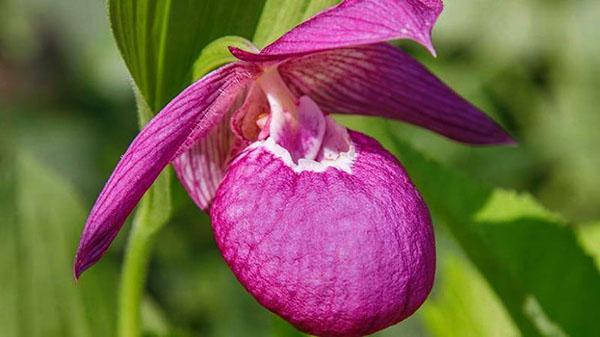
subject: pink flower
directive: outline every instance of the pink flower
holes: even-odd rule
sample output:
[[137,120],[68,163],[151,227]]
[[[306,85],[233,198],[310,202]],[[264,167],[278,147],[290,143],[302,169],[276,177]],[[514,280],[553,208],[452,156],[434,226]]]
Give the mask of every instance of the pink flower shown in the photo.
[[429,34],[443,6],[440,0],[349,0],[306,21],[257,53],[230,48],[239,61],[214,71],[186,89],[170,103],[140,132],[120,161],[92,209],[83,232],[74,267],[76,277],[100,259],[134,207],[167,164],[172,163],[181,182],[197,205],[211,215],[215,238],[224,257],[238,279],[260,303],[304,331],[318,336],[362,336],[399,322],[417,310],[432,289],[435,267],[435,243],[428,209],[400,163],[373,139],[338,125],[328,113],[381,116],[416,124],[458,141],[479,145],[512,143],[511,139],[496,123],[450,89],[407,54],[385,42],[394,39],[412,39],[434,52]]

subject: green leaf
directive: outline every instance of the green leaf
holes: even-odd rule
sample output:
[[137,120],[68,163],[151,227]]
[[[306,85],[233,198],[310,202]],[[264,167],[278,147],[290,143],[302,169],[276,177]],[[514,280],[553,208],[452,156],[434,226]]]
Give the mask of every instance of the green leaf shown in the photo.
[[198,58],[194,63],[193,68],[193,79],[195,80],[199,79],[211,71],[223,65],[237,60],[229,51],[228,47],[236,47],[247,51],[251,51],[255,48],[253,44],[245,38],[237,36],[225,36],[212,42],[205,47]]
[[[109,0],[110,18],[115,38],[135,83],[134,89],[138,108],[138,119],[141,128],[174,96],[192,80],[192,66],[201,72],[220,63],[221,52],[219,43],[212,44],[212,48],[207,49],[199,61],[194,62],[205,45],[214,38],[226,34],[235,33],[251,35],[263,5],[263,0],[242,1],[238,0],[231,0],[215,2],[195,1],[155,1],[143,0],[135,1]],[[142,200],[138,212],[143,213],[139,216],[152,222],[151,226],[157,230],[169,220],[172,208],[170,194],[171,169],[167,168],[147,192]],[[234,40],[224,40],[238,46],[242,38]],[[148,226],[147,221],[143,223]]]
[[582,246],[594,259],[597,267],[600,271],[600,222],[595,222],[581,225],[577,227],[577,235],[580,242]]
[[301,332],[294,327],[289,323],[283,319],[273,314],[271,318],[272,322],[272,336],[283,337],[309,337],[309,336]]
[[272,42],[298,24],[317,13],[340,2],[340,0],[267,0],[258,25],[253,41],[260,49]]
[[399,138],[390,126],[392,122],[374,119],[347,118],[340,118],[360,130],[375,136],[400,159],[424,197],[436,221],[447,226],[466,254],[487,280],[507,309],[512,319],[525,336],[600,336],[600,327],[598,323],[597,306],[600,301],[600,274],[592,259],[580,245],[573,229],[557,215],[545,209],[529,195],[501,189],[496,189],[428,159]]
[[[263,46],[277,38],[290,29],[305,19],[326,8],[335,4],[340,1],[333,0],[274,1],[268,0],[262,13],[254,39],[257,46]],[[244,38],[239,36],[224,36],[213,41],[204,48],[193,66],[193,79],[196,80],[220,66],[238,60],[229,52],[228,47],[232,46],[249,51],[255,51],[256,46],[251,42]]]
[[597,323],[596,307],[600,300],[600,276],[592,260],[578,244],[574,231],[555,215],[545,210],[530,196],[500,189],[494,189],[428,160],[409,146],[395,138],[395,147],[399,158],[405,165],[437,219],[447,225],[466,253],[487,279],[502,300],[524,335],[568,336],[587,336],[600,335],[600,327]]
[[168,336],[171,329],[163,311],[158,304],[151,299],[148,297],[143,299],[141,307],[141,318],[144,328],[144,334],[151,334],[155,336]]
[[77,195],[68,184],[53,172],[44,167],[33,158],[21,152],[9,167],[3,167],[0,179],[0,254],[0,268],[3,272],[0,277],[0,327],[0,336],[48,337],[61,336],[85,337],[90,336],[107,336],[112,334],[115,319],[114,310],[115,284],[101,278],[115,278],[116,270],[109,261],[104,262],[94,271],[89,273],[79,284],[75,284],[71,269],[73,257],[85,217],[85,213]]
[[[140,128],[173,97],[192,81],[192,65],[209,41],[224,35],[235,34],[251,36],[263,6],[263,0],[233,0],[215,1],[169,0],[161,1],[139,0],[135,1],[121,0],[109,0],[109,13],[114,35],[120,50],[134,81]],[[171,178],[171,169],[167,168],[158,178],[144,196],[137,210],[125,260],[121,291],[119,331],[121,335],[138,335],[140,318],[139,309],[152,247],[160,230],[170,219],[172,210],[170,182]],[[218,61],[218,52],[214,52],[215,49],[208,50],[209,61],[213,63],[206,65],[196,63],[196,68],[211,67]]]
[[190,82],[192,73],[192,66],[203,48],[212,40],[227,35],[240,35],[248,38],[253,35],[255,26],[264,5],[264,0],[228,0],[212,1],[178,0],[153,1],[148,0],[109,0],[109,13],[114,35],[118,45],[137,87],[153,112],[159,111],[164,105]]
[[438,280],[439,287],[434,295],[429,299],[421,310],[427,327],[435,337],[514,337],[520,335],[499,299],[479,273],[464,259],[450,254],[442,258]]

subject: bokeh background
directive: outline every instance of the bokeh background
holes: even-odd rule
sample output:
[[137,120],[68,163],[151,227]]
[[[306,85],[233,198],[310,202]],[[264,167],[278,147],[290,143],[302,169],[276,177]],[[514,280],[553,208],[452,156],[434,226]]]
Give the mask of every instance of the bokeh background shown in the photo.
[[[129,76],[112,35],[104,0],[0,0],[0,336],[69,336],[112,336],[115,326],[119,276],[128,224],[103,260],[76,285],[70,276],[70,265],[85,216],[121,154],[137,132],[136,109]],[[435,60],[411,42],[400,44],[454,88],[504,125],[521,142],[517,148],[474,148],[460,145],[414,127],[393,123],[394,131],[428,156],[491,185],[527,192],[575,226],[584,245],[593,249],[600,246],[600,175],[600,0],[449,0],[433,35],[439,56]],[[262,308],[242,289],[224,263],[213,241],[208,217],[198,210],[175,182],[173,220],[162,230],[150,267],[147,295],[143,307],[144,331],[149,336],[302,336],[287,324]],[[447,230],[437,226],[439,268],[435,291],[421,311],[404,323],[380,333],[376,336],[515,336],[519,333],[485,280],[470,263]],[[366,131],[381,122],[363,118],[346,118],[341,120]],[[549,336],[564,336],[564,332],[550,327]]]

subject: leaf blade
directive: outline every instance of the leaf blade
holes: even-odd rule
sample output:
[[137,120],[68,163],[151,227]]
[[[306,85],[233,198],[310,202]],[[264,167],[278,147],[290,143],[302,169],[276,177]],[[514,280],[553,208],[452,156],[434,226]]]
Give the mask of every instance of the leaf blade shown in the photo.
[[[548,319],[570,336],[586,336],[600,333],[594,317],[593,303],[600,301],[600,277],[591,258],[580,247],[573,231],[555,215],[545,210],[531,197],[500,189],[494,189],[428,160],[394,135],[393,140],[396,152],[419,188],[432,211],[449,228],[468,256],[483,273],[502,300],[524,335],[549,335],[531,309],[532,299],[536,301]],[[570,275],[570,280],[566,282],[556,276],[563,273]],[[530,244],[537,235],[539,240],[534,244]],[[561,247],[559,252],[554,247]]]
[[[2,253],[0,268],[8,272],[0,277],[0,286],[7,289],[0,298],[0,335],[15,336],[48,336],[85,337],[110,335],[112,330],[114,306],[110,299],[116,288],[109,283],[101,285],[97,281],[98,273],[93,273],[76,286],[71,276],[71,266],[73,255],[85,216],[79,197],[69,184],[21,148],[8,167],[3,167],[3,175],[0,179],[0,207],[4,216],[0,218]],[[115,277],[114,269],[109,272],[104,268],[112,263],[106,262],[102,265],[105,276]],[[90,298],[109,299],[102,302],[87,300]],[[108,319],[97,321],[98,316],[105,317],[108,313]]]
[[[394,123],[386,120],[362,117],[335,116],[346,125],[375,137],[400,160],[426,201],[436,222],[446,226],[467,256],[485,278],[498,296],[523,335],[528,336],[588,336],[600,334],[600,326],[594,323],[594,308],[591,303],[600,301],[600,275],[590,254],[582,248],[572,227],[559,216],[545,209],[531,196],[501,189],[497,189],[429,159],[403,140],[394,129]],[[564,283],[562,275],[569,275],[569,279]]]
[[[156,112],[190,82],[192,73],[192,66],[203,48],[213,39],[226,35],[252,36],[265,0],[252,0],[246,1],[238,0],[214,1],[157,1],[141,0],[137,1],[109,0],[109,15],[115,39],[135,83],[152,111]],[[230,19],[223,20],[224,16]]]
[[427,327],[434,336],[442,337],[476,337],[480,336],[495,337],[514,337],[520,335],[497,296],[481,276],[468,261],[452,254],[442,257],[440,268],[441,287],[423,307],[423,316]]

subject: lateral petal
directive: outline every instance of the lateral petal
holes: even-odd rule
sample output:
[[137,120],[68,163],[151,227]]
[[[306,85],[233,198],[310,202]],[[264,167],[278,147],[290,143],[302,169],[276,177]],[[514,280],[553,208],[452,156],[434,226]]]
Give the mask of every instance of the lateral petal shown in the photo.
[[494,121],[451,89],[405,52],[388,44],[383,43],[349,48],[331,50],[290,59],[280,64],[278,69],[283,79],[297,96],[308,95],[325,111],[339,113],[378,116],[404,121],[429,129],[454,140],[475,145],[508,144],[514,143],[510,136]]
[[146,191],[190,136],[201,139],[216,124],[235,101],[237,95],[246,83],[253,75],[252,71],[239,64],[233,64],[216,70],[190,86],[174,99],[153,119],[149,122],[133,141],[119,162],[94,205],[85,225],[75,259],[74,272],[76,277],[100,259],[108,248],[128,216]]
[[230,118],[224,118],[215,128],[214,127],[206,137],[200,140],[191,148],[180,155],[173,161],[173,165],[180,181],[192,199],[198,207],[206,211],[208,210],[217,188],[221,181],[228,162],[232,157],[233,135],[230,125]]

